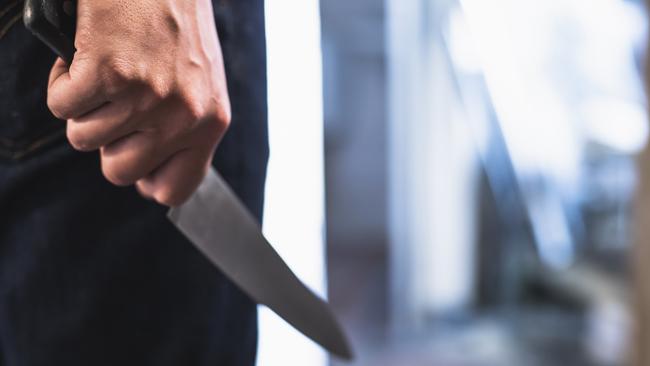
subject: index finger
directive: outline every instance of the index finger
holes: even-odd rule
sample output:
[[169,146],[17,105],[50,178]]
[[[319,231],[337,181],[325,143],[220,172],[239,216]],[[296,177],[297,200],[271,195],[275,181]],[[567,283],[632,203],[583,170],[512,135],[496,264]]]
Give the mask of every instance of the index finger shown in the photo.
[[48,106],[52,112],[57,118],[64,119],[78,118],[92,111],[109,102],[109,99],[97,66],[93,66],[92,62],[74,61],[72,65],[68,66],[62,59],[58,58],[51,69],[48,85]]

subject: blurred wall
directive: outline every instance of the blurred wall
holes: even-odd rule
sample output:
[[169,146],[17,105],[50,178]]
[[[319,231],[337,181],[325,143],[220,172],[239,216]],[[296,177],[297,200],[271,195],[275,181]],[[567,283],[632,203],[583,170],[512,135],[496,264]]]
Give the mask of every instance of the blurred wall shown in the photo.
[[386,82],[384,28],[384,2],[380,0],[321,0],[324,82],[325,144],[328,244],[330,248],[382,249],[386,241]]

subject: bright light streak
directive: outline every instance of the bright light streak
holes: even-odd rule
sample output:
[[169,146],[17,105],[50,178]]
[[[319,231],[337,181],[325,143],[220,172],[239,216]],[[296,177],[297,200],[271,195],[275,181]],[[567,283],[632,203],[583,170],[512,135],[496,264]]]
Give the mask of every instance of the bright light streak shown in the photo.
[[[479,0],[466,0],[462,2],[485,76],[515,167],[521,172],[536,172],[543,170],[561,180],[574,180],[580,161],[579,137],[565,107],[548,79],[548,75],[542,73],[545,60],[539,55],[547,53],[544,48],[548,41],[543,22],[550,11],[547,2],[504,0],[483,1]],[[528,13],[536,13],[528,18]]]
[[[324,248],[323,231],[324,217],[324,186],[322,104],[322,72],[320,42],[319,5],[317,0],[286,1],[278,0],[267,0],[266,4],[269,90],[269,126],[271,153],[267,182],[265,210],[264,233],[298,276],[317,293],[325,295]],[[266,308],[260,308],[260,339],[258,364],[262,366],[289,366],[296,365],[325,366],[327,357],[320,348],[303,336]]]
[[482,70],[476,54],[475,46],[464,15],[460,9],[454,8],[449,15],[449,20],[450,52],[455,65],[467,74],[476,74],[481,72]]
[[[536,0],[461,0],[463,5],[479,57],[515,166],[524,172],[541,170],[560,181],[572,184],[579,169],[584,139],[593,139],[623,152],[632,153],[638,152],[647,139],[646,113],[639,103],[642,99],[640,81],[633,53],[634,47],[645,34],[647,23],[638,7],[622,1],[602,0],[550,0],[541,2]],[[587,118],[585,127],[579,123],[583,118]]]

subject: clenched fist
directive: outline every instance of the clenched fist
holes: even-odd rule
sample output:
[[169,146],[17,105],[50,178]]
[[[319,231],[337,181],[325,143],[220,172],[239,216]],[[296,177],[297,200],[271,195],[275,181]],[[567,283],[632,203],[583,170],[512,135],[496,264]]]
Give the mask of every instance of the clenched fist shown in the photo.
[[67,120],[67,137],[73,148],[83,151],[100,150],[102,172],[110,182],[122,186],[134,184],[142,195],[165,205],[174,206],[181,204],[195,191],[209,168],[214,150],[230,121],[230,109],[221,50],[214,22],[211,0],[78,0],[76,54],[69,68],[60,58],[54,65],[49,79],[48,106],[56,117]]

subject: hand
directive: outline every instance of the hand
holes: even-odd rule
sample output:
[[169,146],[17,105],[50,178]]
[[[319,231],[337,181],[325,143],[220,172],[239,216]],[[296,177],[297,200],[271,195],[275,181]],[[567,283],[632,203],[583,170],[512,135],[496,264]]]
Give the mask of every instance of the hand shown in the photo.
[[109,181],[118,186],[134,185],[142,195],[167,206],[176,206],[188,199],[202,181],[211,163],[213,153],[230,122],[230,107],[222,56],[214,22],[211,0],[78,0],[76,51],[73,63],[69,67],[61,59],[57,60],[51,72],[48,91],[48,106],[56,117],[67,120],[67,138],[74,148],[81,151],[100,150],[102,172]]

